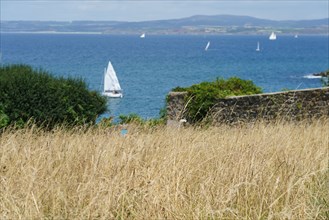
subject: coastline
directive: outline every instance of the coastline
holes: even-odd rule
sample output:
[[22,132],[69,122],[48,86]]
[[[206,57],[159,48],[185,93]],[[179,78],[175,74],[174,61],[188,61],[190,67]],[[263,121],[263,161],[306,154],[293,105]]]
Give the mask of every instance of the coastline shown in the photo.
[[[85,32],[80,31],[78,32],[70,31],[68,32],[54,31],[6,31],[4,32],[0,31],[0,34],[41,34],[39,35],[46,34],[50,34],[59,35],[63,34],[72,35],[123,35],[121,36],[128,35],[138,35],[141,33],[139,32],[115,32],[111,33],[107,32],[93,32],[89,31]],[[157,36],[162,36],[160,35],[167,36],[200,36],[266,36],[269,34],[266,32],[258,33],[195,33],[191,32],[187,33],[174,33],[170,32],[166,33],[154,32],[150,32],[149,31],[148,36],[152,35]],[[315,33],[299,34],[299,36],[314,36],[329,37],[329,32],[327,33]],[[293,36],[296,34],[292,33],[280,33],[280,36]]]
[[78,34],[76,35],[83,34],[88,34],[92,35],[103,34],[102,32],[66,32],[50,31],[21,31],[17,32],[0,32],[0,34]]

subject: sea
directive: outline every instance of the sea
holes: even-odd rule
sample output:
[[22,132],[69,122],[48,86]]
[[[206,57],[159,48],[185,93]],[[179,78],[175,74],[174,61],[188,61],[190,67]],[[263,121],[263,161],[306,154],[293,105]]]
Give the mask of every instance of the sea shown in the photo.
[[[145,119],[157,118],[161,109],[164,108],[166,95],[175,87],[184,87],[205,81],[212,81],[218,78],[226,79],[233,76],[252,81],[266,92],[275,92],[285,90],[322,87],[321,78],[311,75],[329,69],[329,35],[299,35],[297,39],[292,35],[277,35],[277,40],[271,42],[266,35],[146,35],[145,39],[136,35],[69,34],[1,34],[0,36],[1,64],[28,64],[37,69],[43,69],[56,76],[81,78],[85,80],[90,90],[102,91],[104,70],[110,60],[120,81],[125,96],[121,99],[108,98],[108,111],[102,117],[112,116],[117,119],[119,115],[137,114]],[[209,50],[204,50],[208,42],[210,42]],[[258,41],[260,45],[260,51],[256,51]]]

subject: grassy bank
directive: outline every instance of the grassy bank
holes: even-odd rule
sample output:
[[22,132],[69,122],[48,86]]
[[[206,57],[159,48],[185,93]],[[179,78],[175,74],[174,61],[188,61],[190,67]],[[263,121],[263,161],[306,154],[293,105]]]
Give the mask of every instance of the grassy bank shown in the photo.
[[311,123],[280,123],[248,125],[240,127],[223,127],[203,129],[189,128],[174,129],[166,128],[147,130],[130,127],[126,136],[120,135],[120,131],[113,128],[70,132],[59,129],[53,132],[45,132],[29,129],[14,131],[5,131],[0,137],[0,219],[37,219],[41,218],[70,219],[78,218],[83,219],[211,219],[215,218],[224,219],[325,219],[329,217],[328,184],[329,137],[328,133],[329,121],[324,120]]

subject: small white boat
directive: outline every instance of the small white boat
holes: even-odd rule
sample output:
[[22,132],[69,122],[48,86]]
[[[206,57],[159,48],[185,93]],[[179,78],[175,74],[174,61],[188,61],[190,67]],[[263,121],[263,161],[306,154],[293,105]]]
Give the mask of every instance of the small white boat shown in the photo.
[[209,40],[205,48],[205,51],[207,51],[210,45],[210,41]]
[[141,36],[140,34],[140,38],[145,38],[145,34],[144,32]]
[[297,33],[295,36],[294,34],[294,38],[298,38],[298,37]]
[[276,40],[276,38],[277,38],[275,33],[273,31],[269,37],[269,40]]
[[109,60],[108,66],[109,67],[105,68],[104,75],[104,89],[102,94],[108,97],[115,98],[122,98],[123,96],[122,90],[117,77],[116,74],[116,73],[110,61]]
[[256,51],[260,51],[260,46],[259,42],[257,42],[257,46]]

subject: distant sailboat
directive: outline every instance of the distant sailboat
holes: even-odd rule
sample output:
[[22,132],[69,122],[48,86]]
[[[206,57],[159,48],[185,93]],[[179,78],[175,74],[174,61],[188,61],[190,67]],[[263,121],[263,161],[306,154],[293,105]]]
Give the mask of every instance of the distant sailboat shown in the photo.
[[298,36],[299,35],[295,34],[294,38],[298,38]]
[[123,96],[122,90],[117,77],[116,74],[116,73],[110,61],[109,60],[108,66],[109,67],[105,68],[104,75],[104,88],[103,95],[114,98],[122,98]]
[[140,34],[140,38],[145,38],[145,34],[144,32],[141,36]]
[[207,51],[210,45],[210,41],[209,40],[205,48],[205,51]]
[[257,42],[257,46],[256,51],[260,51],[260,46],[259,42]]
[[277,38],[275,33],[273,31],[269,37],[269,40],[276,40],[276,38]]

